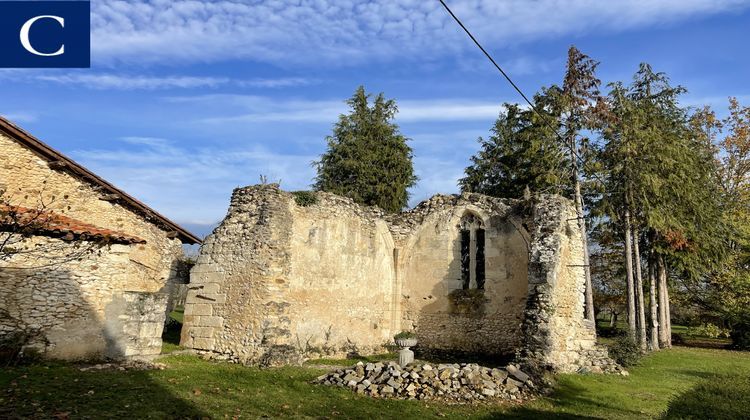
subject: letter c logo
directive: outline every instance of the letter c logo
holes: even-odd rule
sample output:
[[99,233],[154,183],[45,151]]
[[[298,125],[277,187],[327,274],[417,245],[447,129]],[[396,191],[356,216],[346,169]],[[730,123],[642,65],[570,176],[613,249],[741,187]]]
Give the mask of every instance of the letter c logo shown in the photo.
[[64,28],[64,19],[58,16],[46,15],[40,15],[42,16],[37,16],[26,21],[22,27],[20,33],[20,40],[22,45],[26,50],[35,55],[48,57],[62,55],[66,49],[63,43],[57,52],[51,53],[42,53],[36,50],[31,44],[29,38],[29,32],[33,24],[40,19],[52,19],[56,21]]

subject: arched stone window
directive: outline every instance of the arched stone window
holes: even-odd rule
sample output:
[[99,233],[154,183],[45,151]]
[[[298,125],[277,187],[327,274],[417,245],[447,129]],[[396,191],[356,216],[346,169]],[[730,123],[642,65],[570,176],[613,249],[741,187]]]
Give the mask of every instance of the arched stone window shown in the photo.
[[478,217],[472,213],[467,213],[462,218],[460,224],[461,266],[461,276],[463,284],[463,289],[468,289],[473,288],[480,289],[484,289],[485,279],[485,230],[483,221]]

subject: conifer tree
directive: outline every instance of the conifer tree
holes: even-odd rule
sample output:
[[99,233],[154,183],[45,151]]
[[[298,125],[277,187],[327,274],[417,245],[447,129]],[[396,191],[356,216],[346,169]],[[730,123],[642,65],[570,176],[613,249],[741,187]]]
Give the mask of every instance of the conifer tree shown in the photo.
[[628,89],[621,82],[610,84],[610,91],[601,114],[601,126],[604,145],[598,157],[601,165],[600,178],[605,179],[604,191],[594,210],[594,214],[604,218],[610,226],[610,230],[619,232],[622,236],[626,282],[628,333],[634,340],[637,329],[634,274],[633,269],[632,228],[632,213],[631,196],[628,192],[633,183],[635,159],[633,155],[633,122],[636,118],[637,108],[628,93]]
[[332,135],[327,137],[328,148],[318,161],[313,163],[317,170],[317,176],[313,186],[315,190],[330,192],[351,198],[358,203],[377,206],[389,212],[401,211],[407,204],[409,195],[408,189],[415,185],[417,178],[414,173],[412,161],[412,149],[407,143],[409,139],[401,134],[397,125],[392,122],[398,110],[395,100],[385,98],[383,93],[378,94],[372,104],[369,104],[370,94],[366,93],[361,85],[347,102],[351,109],[350,113],[340,116],[333,129]]
[[556,85],[543,90],[534,96],[537,112],[523,108],[514,104],[505,104],[487,139],[479,138],[481,150],[471,158],[472,163],[465,171],[465,177],[459,180],[459,185],[463,191],[475,192],[502,198],[520,198],[527,187],[533,192],[558,193],[568,193],[570,189],[570,164],[563,148],[554,130],[559,128],[561,91]]
[[570,46],[568,53],[568,58],[561,97],[562,101],[562,123],[564,130],[564,140],[567,144],[572,171],[573,195],[579,226],[583,234],[584,254],[584,269],[586,286],[585,295],[586,318],[594,322],[593,290],[591,281],[587,226],[584,215],[584,205],[581,187],[581,177],[584,153],[582,145],[587,140],[582,137],[582,130],[595,128],[598,123],[595,107],[600,101],[599,86],[601,82],[594,74],[599,63],[584,54],[574,46]]
[[[705,147],[694,139],[689,128],[686,111],[677,104],[684,88],[672,87],[664,74],[655,72],[646,64],[642,64],[631,85],[614,84],[608,98],[608,111],[603,130],[605,144],[602,155],[607,185],[599,205],[606,213],[611,223],[624,223],[626,240],[629,240],[628,226],[635,232],[645,232],[632,239],[645,246],[644,255],[650,256],[646,261],[657,266],[650,269],[657,273],[650,280],[659,282],[659,287],[648,287],[658,295],[658,307],[649,312],[657,314],[661,345],[669,345],[670,328],[667,274],[671,271],[678,272],[684,277],[693,278],[720,261],[722,228],[720,203],[712,174],[713,160]],[[647,338],[644,312],[645,304],[638,273],[645,260],[634,245],[632,259],[630,252],[626,251],[626,264],[634,264],[636,273],[633,286],[636,292],[635,313],[629,314],[637,320],[629,326],[635,327],[642,347]]]

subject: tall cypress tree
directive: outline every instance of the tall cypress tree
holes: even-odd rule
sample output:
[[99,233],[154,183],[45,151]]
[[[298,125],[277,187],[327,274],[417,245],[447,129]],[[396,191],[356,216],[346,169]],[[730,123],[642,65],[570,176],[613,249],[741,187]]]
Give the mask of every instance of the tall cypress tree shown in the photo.
[[[715,238],[722,236],[721,217],[716,185],[712,175],[713,160],[705,147],[695,141],[689,128],[686,111],[678,105],[679,97],[685,90],[680,87],[672,87],[665,74],[654,72],[648,64],[642,64],[630,85],[614,84],[608,98],[608,111],[604,120],[603,135],[605,142],[601,157],[607,184],[598,209],[607,214],[607,222],[619,225],[627,242],[643,245],[626,251],[626,264],[633,263],[635,267],[626,267],[630,273],[636,272],[633,282],[635,305],[630,305],[631,329],[635,328],[642,345],[655,334],[646,335],[645,306],[640,268],[644,262],[652,264],[647,272],[655,271],[649,280],[660,282],[659,287],[648,288],[659,293],[659,311],[652,307],[652,314],[660,314],[661,341],[668,340],[670,335],[669,304],[666,282],[667,272],[699,273],[718,260],[721,247]],[[642,249],[649,258],[643,258],[638,249]],[[652,348],[659,344],[651,342]]]
[[583,234],[584,254],[584,269],[586,285],[585,294],[585,311],[587,319],[594,321],[593,293],[591,281],[587,226],[584,215],[584,205],[581,184],[581,176],[584,161],[583,144],[587,141],[582,135],[582,130],[593,129],[598,125],[597,113],[594,111],[601,98],[599,90],[600,81],[594,74],[599,63],[584,54],[574,46],[570,46],[568,53],[568,59],[561,97],[562,101],[562,122],[564,130],[564,140],[567,144],[571,162],[573,195],[579,226]]
[[392,122],[398,110],[395,100],[385,98],[383,93],[378,94],[371,106],[369,102],[371,95],[365,92],[364,86],[360,86],[347,102],[351,109],[348,114],[340,115],[338,122],[334,126],[332,135],[327,137],[328,148],[318,161],[313,163],[317,170],[314,186],[314,190],[325,191],[352,198],[357,203],[377,206],[389,212],[398,212],[407,205],[409,194],[407,190],[417,182],[412,163],[412,148],[406,143],[409,139],[401,134],[397,125]]
[[472,164],[465,169],[465,177],[458,181],[462,191],[476,192],[502,198],[520,198],[527,187],[533,192],[561,193],[570,194],[570,166],[569,159],[554,130],[559,129],[560,119],[560,97],[562,93],[559,87],[553,86],[543,90],[534,96],[537,113],[514,104],[503,104],[503,109],[491,130],[491,135],[487,138],[479,138],[480,151],[471,158]]

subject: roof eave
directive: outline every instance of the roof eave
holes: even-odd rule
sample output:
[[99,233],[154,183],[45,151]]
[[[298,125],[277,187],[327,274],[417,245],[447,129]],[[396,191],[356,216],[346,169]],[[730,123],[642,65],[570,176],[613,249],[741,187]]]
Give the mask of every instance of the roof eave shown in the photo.
[[203,242],[198,237],[149,207],[145,204],[118,188],[43,142],[8,120],[0,116],[0,129],[26,145],[36,153],[51,162],[64,162],[66,168],[76,175],[97,185],[110,194],[116,194],[121,197],[118,202],[127,206],[144,216],[148,222],[155,218],[164,230],[176,232],[182,243],[189,244],[199,244]]

